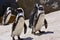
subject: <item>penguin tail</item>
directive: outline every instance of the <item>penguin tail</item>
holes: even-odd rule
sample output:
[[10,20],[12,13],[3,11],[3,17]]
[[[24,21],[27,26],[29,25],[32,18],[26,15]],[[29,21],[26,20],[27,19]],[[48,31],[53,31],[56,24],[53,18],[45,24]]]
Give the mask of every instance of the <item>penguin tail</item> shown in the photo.
[[27,30],[27,26],[25,22],[24,24],[24,34],[26,34]]
[[48,24],[46,19],[44,19],[44,23],[46,30],[48,25]]

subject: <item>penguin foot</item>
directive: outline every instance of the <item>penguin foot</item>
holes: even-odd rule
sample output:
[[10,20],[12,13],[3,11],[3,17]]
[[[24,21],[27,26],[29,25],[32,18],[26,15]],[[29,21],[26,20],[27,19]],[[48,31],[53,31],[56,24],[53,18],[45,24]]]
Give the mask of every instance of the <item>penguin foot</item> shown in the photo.
[[18,40],[23,40],[23,39],[18,36]]
[[46,32],[44,31],[40,31],[39,29],[39,33],[41,33],[41,34]]

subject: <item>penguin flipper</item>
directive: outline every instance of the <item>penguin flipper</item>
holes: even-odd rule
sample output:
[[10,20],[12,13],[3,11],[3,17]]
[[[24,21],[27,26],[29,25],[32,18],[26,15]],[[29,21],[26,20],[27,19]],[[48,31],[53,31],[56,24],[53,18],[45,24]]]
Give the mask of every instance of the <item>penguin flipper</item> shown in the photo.
[[25,22],[24,24],[24,34],[26,34],[27,30],[27,26]]
[[47,22],[47,21],[48,20],[44,19],[44,23],[46,30],[48,25]]

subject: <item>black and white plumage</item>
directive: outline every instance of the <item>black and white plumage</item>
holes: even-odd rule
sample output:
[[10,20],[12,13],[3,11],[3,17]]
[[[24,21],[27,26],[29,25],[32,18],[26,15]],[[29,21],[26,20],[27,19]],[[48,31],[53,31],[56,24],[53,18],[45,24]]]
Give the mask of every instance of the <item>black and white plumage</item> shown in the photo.
[[11,11],[12,8],[11,7],[7,7],[5,14],[3,16],[2,24],[5,25],[3,24],[8,24],[8,22],[12,14],[12,9]]
[[[37,8],[35,13],[32,14],[34,14],[33,17],[34,17],[33,22],[31,27],[32,29],[32,33],[36,34],[34,33],[38,31],[41,32],[41,29],[44,23],[46,29],[47,27],[47,22],[45,18],[44,8],[43,5],[37,5],[39,6],[35,5]],[[32,17],[32,16],[31,15],[31,17]],[[31,20],[32,20],[32,19],[31,18]]]
[[24,33],[26,33],[27,27],[25,23],[24,16],[24,10],[21,8],[17,8],[17,13],[18,13],[14,22],[13,21],[12,31],[12,35],[10,35],[14,38],[12,39],[15,40],[14,36],[18,36],[18,40],[21,40],[20,35],[24,27]]
[[35,3],[34,8],[31,13],[29,20],[29,27],[30,29],[33,24],[34,19],[36,16],[35,15],[38,9],[38,4],[36,4]]

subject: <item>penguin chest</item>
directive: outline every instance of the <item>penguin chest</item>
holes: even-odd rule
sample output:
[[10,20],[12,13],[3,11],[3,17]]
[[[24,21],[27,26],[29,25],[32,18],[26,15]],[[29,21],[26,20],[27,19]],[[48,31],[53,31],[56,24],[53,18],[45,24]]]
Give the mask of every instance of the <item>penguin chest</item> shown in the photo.
[[40,30],[41,29],[44,22],[44,14],[41,14],[39,17],[39,18],[36,25],[36,30]]
[[9,23],[8,22],[11,16],[11,12],[7,17],[5,23]]
[[23,29],[24,25],[24,19],[25,18],[21,17],[18,22],[14,31],[13,32],[14,35],[20,35]]

